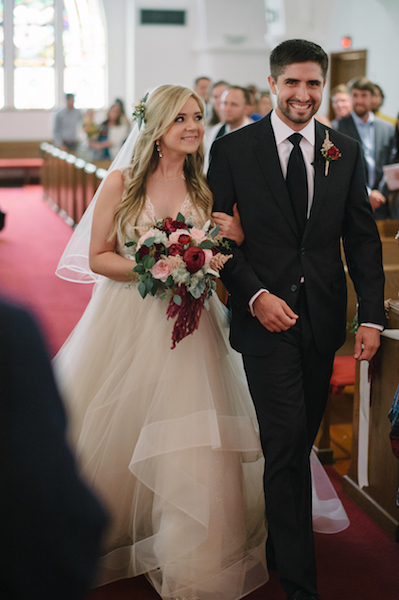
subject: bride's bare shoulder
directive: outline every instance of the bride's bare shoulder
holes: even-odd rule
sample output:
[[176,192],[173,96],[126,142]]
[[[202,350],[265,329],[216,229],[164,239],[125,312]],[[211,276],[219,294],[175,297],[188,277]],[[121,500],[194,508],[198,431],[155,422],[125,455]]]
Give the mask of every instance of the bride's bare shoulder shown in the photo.
[[117,169],[109,173],[104,183],[104,188],[106,188],[110,191],[116,192],[118,191],[122,192],[124,185],[124,181],[125,179],[123,173]]

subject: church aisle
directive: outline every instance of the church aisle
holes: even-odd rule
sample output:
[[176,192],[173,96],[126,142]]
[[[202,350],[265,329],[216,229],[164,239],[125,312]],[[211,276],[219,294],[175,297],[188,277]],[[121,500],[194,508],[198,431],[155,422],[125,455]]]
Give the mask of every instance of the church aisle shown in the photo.
[[[43,327],[52,351],[55,352],[66,338],[80,317],[91,295],[91,285],[80,285],[66,282],[56,277],[54,272],[60,256],[72,232],[71,228],[43,201],[41,186],[27,186],[23,188],[0,188],[0,208],[7,213],[5,229],[0,233],[0,291],[13,297],[27,305],[37,316]],[[338,534],[330,535],[315,534],[320,594],[323,600],[397,600],[399,587],[399,545],[394,542],[342,492],[342,479],[333,467],[328,467],[327,471],[345,507],[351,522],[350,528]],[[119,581],[94,590],[89,595],[88,600],[155,600],[159,597],[143,576],[136,579]],[[285,595],[278,584],[276,572],[271,572],[270,581],[262,588],[248,596],[247,600],[285,600]]]
[[0,292],[22,303],[33,311],[43,328],[52,354],[56,352],[65,340],[83,312],[91,296],[92,284],[79,285],[67,282],[58,278],[54,273],[61,255],[72,233],[72,229],[44,202],[42,186],[36,185],[16,188],[0,188],[0,207],[6,214],[6,225],[0,233]]

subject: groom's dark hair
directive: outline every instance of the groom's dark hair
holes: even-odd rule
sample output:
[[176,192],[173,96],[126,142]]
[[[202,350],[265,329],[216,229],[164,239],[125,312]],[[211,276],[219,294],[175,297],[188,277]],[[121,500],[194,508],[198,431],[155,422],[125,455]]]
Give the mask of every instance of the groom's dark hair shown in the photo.
[[324,50],[319,45],[309,41],[300,39],[293,39],[284,41],[274,48],[270,56],[270,65],[271,75],[276,83],[278,76],[282,74],[286,67],[294,63],[310,62],[314,62],[319,64],[321,68],[324,80],[326,79],[328,64],[328,57]]

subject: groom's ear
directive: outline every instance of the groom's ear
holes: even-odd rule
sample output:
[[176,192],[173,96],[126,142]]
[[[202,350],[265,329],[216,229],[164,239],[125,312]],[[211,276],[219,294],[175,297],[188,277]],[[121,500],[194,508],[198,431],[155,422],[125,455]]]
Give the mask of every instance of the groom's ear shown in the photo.
[[269,85],[271,90],[274,95],[277,95],[277,92],[276,83],[274,79],[270,74],[268,77],[268,79]]

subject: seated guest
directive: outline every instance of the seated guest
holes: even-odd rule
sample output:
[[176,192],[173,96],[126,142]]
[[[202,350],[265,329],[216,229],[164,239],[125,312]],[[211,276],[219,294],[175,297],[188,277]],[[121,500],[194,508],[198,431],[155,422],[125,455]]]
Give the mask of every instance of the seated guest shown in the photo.
[[386,202],[387,190],[382,167],[393,162],[395,154],[395,128],[389,123],[375,116],[371,109],[371,105],[374,86],[368,78],[362,77],[352,82],[350,88],[353,110],[349,115],[340,119],[336,126],[337,130],[358,140],[362,147],[367,177],[370,203],[376,219],[385,219],[389,217],[389,208]]
[[374,92],[372,96],[372,107],[371,109],[374,115],[396,126],[396,119],[392,117],[386,115],[382,113],[380,109],[384,102],[385,96],[380,86],[374,83]]
[[65,438],[66,423],[64,410],[55,384],[48,355],[36,324],[25,310],[0,298],[0,456],[0,479],[1,483],[0,506],[1,521],[0,530],[0,597],[4,600],[82,600],[93,584],[105,521],[105,513],[97,500],[78,476],[74,459]]
[[74,94],[68,92],[65,97],[67,106],[57,111],[55,115],[53,131],[53,142],[55,146],[65,151],[72,152],[76,151],[78,144],[78,131],[81,124],[82,118],[80,111],[74,107]]
[[346,84],[339,84],[332,89],[330,93],[330,97],[332,106],[335,116],[334,120],[331,121],[331,127],[336,128],[338,121],[344,117],[348,116],[351,112],[352,108],[351,96],[348,88]]
[[127,137],[130,127],[125,115],[121,111],[121,107],[119,103],[114,103],[109,109],[107,115],[107,119],[100,125],[97,138],[89,142],[89,146],[93,152],[93,160],[113,160]]

